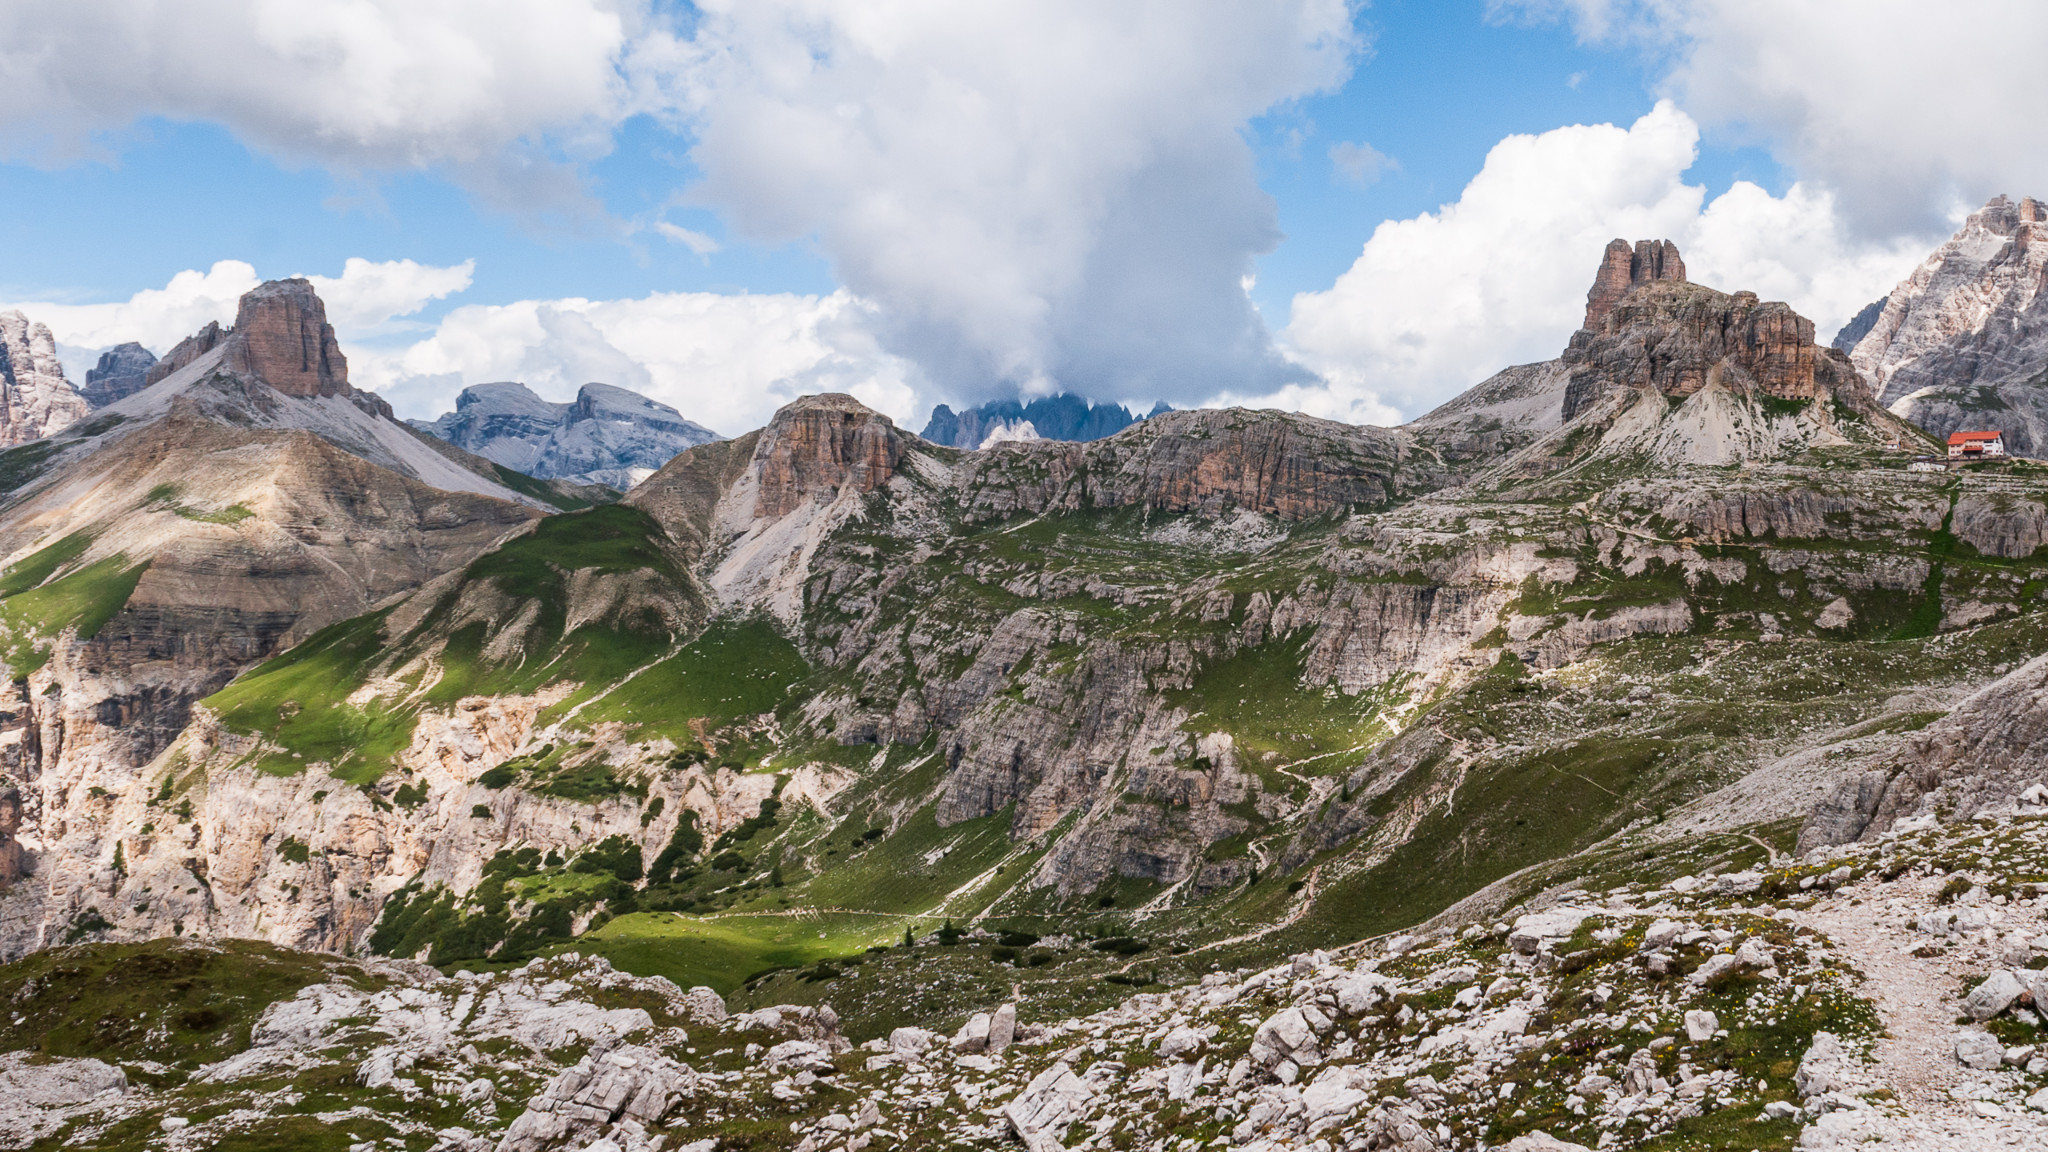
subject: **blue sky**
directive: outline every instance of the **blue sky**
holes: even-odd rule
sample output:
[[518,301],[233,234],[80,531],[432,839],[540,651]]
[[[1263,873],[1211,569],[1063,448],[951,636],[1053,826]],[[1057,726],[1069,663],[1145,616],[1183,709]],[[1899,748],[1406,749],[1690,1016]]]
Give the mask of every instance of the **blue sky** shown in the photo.
[[[107,138],[104,157],[54,167],[18,161],[0,165],[0,200],[10,218],[37,222],[16,234],[10,268],[0,274],[0,299],[110,302],[226,257],[248,261],[262,274],[335,273],[349,256],[449,264],[476,259],[475,281],[461,303],[572,296],[609,299],[658,291],[830,292],[836,283],[829,260],[808,242],[762,245],[734,239],[706,208],[669,212],[669,219],[718,238],[723,248],[706,259],[652,234],[625,230],[655,214],[694,178],[686,137],[642,115],[624,123],[612,154],[588,166],[589,188],[612,220],[531,220],[485,206],[452,180],[436,173],[335,174],[307,162],[287,165],[245,146],[225,124],[147,118]],[[1488,20],[1485,3],[1382,0],[1356,16],[1371,46],[1340,91],[1290,103],[1252,124],[1261,187],[1276,200],[1285,241],[1261,260],[1255,297],[1269,315],[1284,318],[1291,294],[1329,286],[1381,220],[1410,216],[1454,199],[1501,137],[1572,123],[1630,122],[1654,104],[1646,68],[1631,51],[1581,46],[1566,25]],[[1706,143],[1694,175],[1719,190],[1737,175],[1773,186],[1781,177],[1766,153]],[[1363,189],[1336,170],[1328,149],[1341,142],[1367,142],[1400,165]],[[457,302],[444,299],[415,317],[427,322]]]
[[[191,77],[108,100],[59,75],[18,100],[0,172],[0,206],[13,225],[0,299],[44,308],[74,363],[126,332],[163,352],[168,333],[220,299],[168,313],[137,295],[236,260],[263,278],[300,273],[342,278],[345,260],[470,268],[466,288],[399,286],[338,318],[361,384],[382,387],[408,415],[431,415],[461,385],[518,372],[548,394],[600,372],[736,432],[797,390],[844,386],[916,425],[933,401],[1069,388],[1133,402],[1262,401],[1355,419],[1410,417],[1511,358],[1554,354],[1599,252],[1586,238],[1629,222],[1699,238],[1714,271],[1750,276],[1827,323],[1884,291],[2001,172],[1934,156],[1952,203],[1875,211],[1846,166],[1793,143],[1813,134],[1741,106],[1739,76],[1768,54],[1719,39],[1743,29],[1705,0],[1656,36],[1615,32],[1609,4],[1523,6],[1387,0],[1345,11],[1335,0],[1207,4],[1218,42],[1176,41],[1174,6],[1153,9],[1160,27],[1089,27],[1086,5],[1045,13],[1054,33],[1010,48],[1020,25],[912,15],[878,32],[830,0],[780,0],[784,22],[712,3],[704,25],[624,0],[561,0],[554,11],[592,6],[573,37],[627,12],[616,42],[592,68],[637,90],[598,97],[568,67],[533,86],[562,92],[560,116],[479,83],[429,85],[412,108],[357,122],[352,105],[267,102],[258,63],[233,80],[232,42],[216,64],[184,60]],[[1074,69],[1075,87],[1102,89],[1102,113],[1033,77],[976,88],[1029,52],[1056,60],[1070,41],[1124,63],[1132,81]],[[1524,243],[1530,248],[1501,267],[1559,267],[1506,288],[1449,282],[1425,266],[1430,243],[1458,262]],[[871,117],[871,148],[824,165],[816,142],[779,149],[773,136],[831,126],[831,115]],[[1489,156],[1518,134],[1536,138],[1520,169],[1500,155],[1494,183],[1528,197],[1527,219],[1475,203]],[[842,64],[807,88],[779,87],[766,61],[793,42]],[[1202,333],[1230,325],[1232,267],[1250,267],[1257,321],[1212,350]],[[1732,242],[1799,214],[1800,255]],[[1612,192],[1559,185],[1605,163],[1610,184],[1627,184],[1635,148],[1656,177]],[[1511,295],[1463,324],[1432,325],[1474,291]],[[551,44],[487,43],[511,76]],[[1360,177],[1331,159],[1338,146],[1368,147],[1386,160]],[[987,48],[925,93],[895,91],[913,67],[937,73]],[[982,115],[926,114],[932,90],[994,109]],[[1247,79],[1208,110],[1204,78],[1239,67]],[[855,58],[877,35],[892,37],[888,68]],[[1344,318],[1413,311],[1385,333]],[[1011,193],[1045,172],[1043,203]],[[954,246],[918,232],[922,220],[964,238]],[[377,36],[350,34],[348,52],[378,52]],[[384,17],[402,34],[413,17],[393,2]],[[1169,156],[1150,169],[1126,159],[1144,148]],[[928,265],[957,251],[963,267],[939,276]],[[1431,341],[1472,355],[1407,355]],[[1574,125],[1614,127],[1599,137],[1559,133]],[[1016,293],[983,290],[1015,271]]]

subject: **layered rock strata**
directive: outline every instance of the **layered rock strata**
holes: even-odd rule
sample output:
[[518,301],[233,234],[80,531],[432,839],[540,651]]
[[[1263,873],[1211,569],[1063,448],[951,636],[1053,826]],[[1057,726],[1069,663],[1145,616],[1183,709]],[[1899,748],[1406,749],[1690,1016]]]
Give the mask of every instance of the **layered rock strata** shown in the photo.
[[231,370],[253,375],[284,395],[307,398],[342,395],[348,392],[346,362],[313,284],[303,278],[266,282],[240,298],[234,331],[228,340],[224,365]]
[[1572,376],[1565,394],[1563,416],[1567,422],[1619,388],[1653,391],[1677,400],[1692,396],[1713,382],[1733,392],[1801,402],[1827,396],[1864,411],[1873,406],[1868,389],[1843,353],[1814,344],[1814,325],[1782,302],[1763,302],[1747,291],[1729,295],[1688,283],[1659,281],[1632,291],[1607,308],[1597,327],[1576,332],[1562,359]]
[[1668,240],[1643,240],[1631,245],[1625,240],[1617,238],[1609,243],[1589,293],[1584,328],[1597,331],[1617,304],[1631,292],[1649,283],[1664,282],[1684,283],[1687,279],[1685,266],[1676,245]]
[[1962,228],[1885,298],[1880,309],[1850,350],[1851,361],[1869,378],[1883,404],[1939,435],[1989,426],[2004,431],[2009,452],[2032,455],[2048,449],[2048,298],[2048,209],[2039,200],[1998,196],[1968,218]]

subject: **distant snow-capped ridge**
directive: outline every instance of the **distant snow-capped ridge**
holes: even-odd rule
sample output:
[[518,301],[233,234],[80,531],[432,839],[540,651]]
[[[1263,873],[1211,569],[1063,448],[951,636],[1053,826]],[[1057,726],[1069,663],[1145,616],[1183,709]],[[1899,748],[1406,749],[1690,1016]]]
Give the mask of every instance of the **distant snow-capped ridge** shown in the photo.
[[687,448],[721,439],[716,433],[683,417],[678,411],[632,391],[600,383],[584,384],[573,403],[544,401],[522,382],[497,382],[466,387],[457,399],[456,410],[433,421],[411,420],[414,427],[506,467],[538,477],[628,489]]

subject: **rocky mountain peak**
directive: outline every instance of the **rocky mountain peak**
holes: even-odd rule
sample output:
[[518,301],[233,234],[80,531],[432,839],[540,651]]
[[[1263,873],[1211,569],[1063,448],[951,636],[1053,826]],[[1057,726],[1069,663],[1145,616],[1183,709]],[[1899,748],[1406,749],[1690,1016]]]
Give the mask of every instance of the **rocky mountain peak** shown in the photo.
[[1596,327],[1577,332],[1562,359],[1573,375],[1564,400],[1566,421],[1590,407],[1595,398],[1622,386],[1654,391],[1682,400],[1716,380],[1736,393],[1756,391],[1781,400],[1805,400],[1832,395],[1859,409],[1872,405],[1868,390],[1842,352],[1815,344],[1815,325],[1782,302],[1762,302],[1753,291],[1730,295],[1687,282],[1651,281],[1609,306]]
[[1978,426],[2001,427],[2010,451],[2032,455],[2048,442],[2048,407],[2038,385],[2048,361],[2048,231],[2048,208],[2036,199],[1998,196],[1967,218],[1963,226],[1886,297],[1878,314],[1856,334],[1850,360],[1870,380],[1882,403],[1937,434]]
[[307,398],[348,394],[347,365],[313,284],[302,278],[266,282],[242,296],[225,363],[232,369],[254,375],[285,395]]
[[1653,282],[1686,282],[1686,271],[1677,246],[1669,240],[1642,240],[1632,244],[1618,237],[1607,246],[1593,285],[1588,294],[1587,312],[1583,328],[1597,331],[1606,317],[1621,300],[1637,288]]
[[81,392],[94,408],[102,407],[140,391],[148,384],[149,371],[159,362],[153,353],[139,343],[127,342],[103,353],[96,366],[86,373],[86,386]]
[[690,447],[719,439],[716,433],[683,417],[677,410],[632,391],[600,383],[585,384],[571,403],[546,401],[521,382],[496,382],[466,387],[456,400],[456,410],[433,421],[411,421],[415,428],[502,465],[538,477],[628,489]]
[[760,489],[755,515],[777,519],[819,495],[835,494],[849,486],[863,494],[887,484],[903,459],[904,438],[889,418],[866,407],[850,395],[831,393],[803,397],[779,409],[761,435],[752,461]]
[[45,324],[31,321],[19,311],[0,312],[0,446],[10,446],[46,437],[83,417],[91,408],[65,378],[55,350],[54,336]]

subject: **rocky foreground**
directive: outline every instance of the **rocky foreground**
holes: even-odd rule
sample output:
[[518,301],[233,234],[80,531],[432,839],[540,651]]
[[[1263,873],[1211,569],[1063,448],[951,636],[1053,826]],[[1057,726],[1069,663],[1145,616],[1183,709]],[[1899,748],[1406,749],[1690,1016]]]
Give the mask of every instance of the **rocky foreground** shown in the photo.
[[[910,1026],[871,1038],[848,1038],[830,1007],[780,1006],[731,1015],[721,997],[568,953],[500,973],[445,976],[421,964],[274,953],[318,970],[209,1044],[190,1039],[192,1009],[134,1035],[112,1013],[96,1024],[129,1059],[64,1058],[49,1051],[65,1027],[47,1019],[100,945],[57,950],[15,994],[0,1130],[14,1147],[262,1147],[318,1130],[352,1149],[642,1152],[787,1147],[803,1152],[932,1147],[1375,1150],[1840,1147],[1992,1149],[2048,1143],[2048,1052],[2037,1007],[2048,1007],[2048,789],[2035,789],[2012,812],[1957,826],[1906,820],[1880,840],[1751,869],[1549,892],[1497,922],[1438,926],[1256,971],[1226,971],[1080,1019],[1035,1020],[1029,1002],[974,1017],[952,1036]],[[149,964],[220,956],[221,945],[170,944]]]

